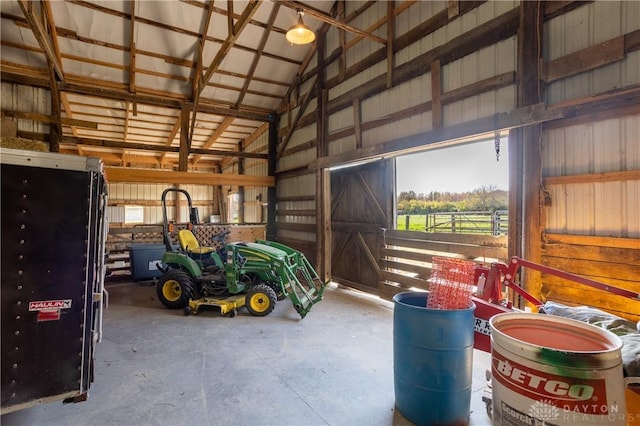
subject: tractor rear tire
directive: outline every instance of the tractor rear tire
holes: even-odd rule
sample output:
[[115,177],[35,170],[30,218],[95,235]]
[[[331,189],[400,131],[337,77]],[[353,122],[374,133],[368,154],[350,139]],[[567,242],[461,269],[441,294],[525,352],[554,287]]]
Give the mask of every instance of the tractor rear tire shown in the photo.
[[245,305],[250,313],[255,316],[265,316],[271,313],[275,307],[277,298],[274,290],[266,284],[258,284],[253,286],[247,291]]
[[158,297],[161,303],[168,308],[173,309],[182,309],[188,306],[190,299],[193,299],[195,294],[193,282],[189,274],[183,271],[175,269],[171,269],[162,275],[156,287]]

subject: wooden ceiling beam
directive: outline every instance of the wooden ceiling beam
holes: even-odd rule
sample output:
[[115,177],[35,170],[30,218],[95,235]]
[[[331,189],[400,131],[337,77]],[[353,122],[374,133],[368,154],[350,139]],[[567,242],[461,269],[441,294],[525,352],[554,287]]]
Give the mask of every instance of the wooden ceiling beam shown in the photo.
[[231,48],[232,47],[236,47],[235,42],[247,24],[249,20],[255,13],[260,3],[256,0],[250,0],[238,21],[234,27],[234,33],[229,35],[220,48],[208,68],[204,76],[203,81],[206,84],[211,78]]
[[[232,123],[234,119],[233,117],[226,117],[223,121],[216,129],[213,133],[208,139],[203,146],[203,149],[209,149],[216,141],[226,130]],[[194,165],[201,159],[202,155],[195,155],[191,163]]]
[[[89,38],[81,36],[71,30],[65,28],[57,27],[57,34],[59,37],[127,52],[129,48],[125,46]],[[196,62],[184,58],[180,58],[140,49],[136,47],[136,56],[146,56],[159,59],[171,64],[188,68],[192,68],[196,66]],[[108,63],[104,61],[98,61],[92,62],[90,59],[68,54],[64,54],[63,58],[72,59],[81,62],[94,63],[126,70],[127,67]],[[262,56],[299,66],[301,62],[290,58],[273,55],[263,51]],[[3,40],[2,44],[24,50],[31,51],[44,52],[42,50],[28,45],[15,43]],[[275,85],[284,86],[288,87],[291,83],[258,77],[254,77],[254,80]],[[218,69],[217,73],[242,79],[246,78],[246,75],[239,73]],[[2,17],[13,21],[16,23],[24,23],[27,27],[28,25],[23,18],[10,15],[5,13],[1,13]],[[255,49],[243,49],[236,44],[235,47],[241,50],[246,50],[250,52],[255,52]],[[207,41],[220,41],[207,36]]]
[[[180,127],[181,120],[181,116],[179,115],[176,120],[167,139],[164,146],[168,147],[172,144],[175,138]],[[166,156],[166,152],[163,152],[160,157],[162,162],[164,160]],[[182,114],[182,111],[179,113]]]
[[303,115],[310,102],[311,99],[318,85],[318,77],[316,74],[316,78],[312,86],[309,90],[305,95],[304,99],[298,109],[294,120],[288,128],[288,132],[281,144],[278,148],[277,153],[277,158],[281,157],[293,134],[296,126],[298,122]]
[[244,81],[244,83],[235,105],[236,109],[240,106],[247,92],[261,56],[267,41],[271,33],[272,28],[280,8],[280,4],[274,4],[267,22],[267,27],[264,31],[262,36],[256,53],[253,59],[248,73]]
[[[44,7],[43,11],[48,23],[55,55],[62,67],[62,57],[59,46],[57,32],[50,1],[47,1],[42,3]],[[73,119],[73,113],[65,93],[60,92],[57,96],[62,104],[65,114],[68,119]],[[61,126],[66,125],[70,126],[72,134],[77,137],[78,136],[77,127],[75,124],[70,124],[64,117],[60,117],[60,136],[62,136],[62,131]],[[58,86],[59,85],[55,84],[57,90]],[[93,123],[95,124],[97,129],[97,123]],[[81,127],[85,127],[83,124]],[[92,124],[91,128],[93,128]]]
[[34,9],[34,4],[36,3],[26,0],[18,0],[18,4],[22,10],[27,21],[46,57],[51,63],[59,80],[64,82],[64,75],[62,65],[56,55],[54,47],[43,24],[43,17],[36,16]]
[[[66,95],[67,94],[61,94],[61,100],[65,111],[65,115],[70,119],[73,119],[73,115],[71,110],[71,106]],[[73,135],[77,137],[77,127],[74,123],[74,125],[70,125],[71,129]],[[63,117],[62,120],[62,124],[65,124],[64,119]],[[96,125],[96,129],[97,127],[97,123],[95,123]]]
[[228,34],[229,36],[234,35],[235,31],[234,26],[234,21],[233,4],[233,0],[227,0],[227,18]]
[[[79,145],[106,148],[115,148],[120,149],[158,152],[169,153],[179,153],[179,147],[157,145],[152,145],[144,143],[123,142],[112,140],[93,139],[65,136],[61,138],[61,143],[67,145]],[[269,155],[265,154],[248,152],[241,152],[229,150],[218,150],[191,148],[190,153],[206,156],[229,157],[234,157],[258,159],[267,159]],[[23,131],[18,131],[18,137],[46,142],[49,142],[50,136],[46,134]]]
[[[188,29],[172,26],[141,17],[137,17],[137,22],[153,26],[157,28],[171,31],[198,38],[199,34]],[[80,0],[67,0],[72,3],[108,14],[120,17],[126,19],[130,19],[129,14],[86,1]],[[266,52],[264,52],[264,56],[269,56],[275,59],[288,62],[292,62],[292,59],[278,55]],[[244,45],[234,44],[234,48],[250,52],[255,54],[255,49]],[[213,37],[207,36],[206,40],[218,43],[224,43],[225,40]],[[256,0],[249,0],[252,2]]]
[[198,85],[195,95],[195,99],[192,99],[193,103],[191,110],[192,114],[191,120],[191,131],[189,135],[189,141],[194,128],[199,107],[199,97],[211,78],[235,43],[235,42],[247,24],[249,19],[255,14],[259,5],[258,0],[250,0],[237,23],[234,26],[233,31],[229,33],[227,39],[223,42],[204,75],[201,79],[201,84]]
[[592,122],[601,117],[619,116],[623,114],[637,114],[640,103],[640,85],[633,85],[598,95],[585,97],[547,106],[542,103],[518,108],[506,113],[501,113],[433,130],[330,156],[317,159],[309,165],[309,169],[325,168],[356,161],[368,160],[383,157],[390,157],[418,150],[423,150],[430,146],[439,146],[458,140],[493,134],[502,131],[529,126],[540,123],[545,123],[552,129],[557,121],[564,125],[583,116],[586,121]]
[[203,24],[203,28],[197,44],[197,63],[191,79],[191,86],[192,92],[190,100],[193,104],[193,114],[189,131],[187,137],[189,146],[191,146],[196,120],[197,110],[197,106],[199,102],[201,91],[201,85],[207,83],[202,74],[203,70],[203,57],[204,45],[213,13],[212,2],[209,2],[207,6]]
[[[205,7],[203,3],[199,1],[195,0],[179,0],[183,3],[202,8]],[[224,16],[227,16],[229,12],[227,10],[213,6],[213,10],[214,12]],[[248,22],[252,25],[263,28],[268,26],[262,22],[252,19]],[[282,34],[286,34],[286,30],[278,27],[274,27],[272,31]],[[239,19],[240,15],[233,13],[234,19]]]
[[104,167],[109,182],[161,183],[182,184],[213,185],[228,185],[250,187],[275,187],[275,180],[273,176],[257,176],[230,174],[188,172],[147,169],[139,169],[112,167]]
[[244,143],[245,149],[249,147],[253,142],[265,132],[268,131],[269,127],[269,123],[264,123],[259,127],[250,135],[246,138],[245,137]]
[[[60,83],[60,88],[62,91],[76,93],[103,98],[107,98],[119,100],[136,101],[142,104],[146,104],[174,108],[180,108],[183,103],[179,98],[170,99],[165,96],[146,94],[141,93],[140,91],[135,94],[131,94],[126,91],[93,87],[88,85],[71,83]],[[257,112],[238,109],[219,107],[200,102],[199,108],[200,112],[221,115],[226,115],[259,121],[268,121],[269,112]]]
[[389,0],[387,3],[387,41],[386,45],[387,49],[387,81],[386,85],[388,89],[392,88],[393,84],[393,72],[395,64],[394,48],[393,48],[396,35],[395,34],[395,0]]
[[130,111],[129,102],[126,103],[125,117],[125,121],[123,131],[123,139],[126,143],[128,141],[129,127]]
[[[132,94],[136,92],[135,74],[136,66],[136,59],[135,30],[135,0],[129,0],[130,8],[130,21],[129,32],[130,30],[129,39],[129,90]],[[134,105],[134,111],[137,109]]]
[[[57,117],[49,115],[36,113],[6,110],[1,111],[2,116],[14,118],[25,119],[51,124],[57,120]],[[73,126],[97,129],[99,124],[91,121],[75,119],[66,117],[60,117],[61,124],[69,126]]]

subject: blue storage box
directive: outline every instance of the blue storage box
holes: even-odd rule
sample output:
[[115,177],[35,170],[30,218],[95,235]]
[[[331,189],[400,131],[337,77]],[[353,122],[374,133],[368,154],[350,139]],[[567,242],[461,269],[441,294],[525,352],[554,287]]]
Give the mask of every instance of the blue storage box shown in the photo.
[[165,244],[132,244],[130,247],[130,255],[132,276],[134,280],[143,280],[156,278],[162,275],[162,271],[157,266],[158,262],[161,266],[165,266],[162,262],[162,258],[166,250]]

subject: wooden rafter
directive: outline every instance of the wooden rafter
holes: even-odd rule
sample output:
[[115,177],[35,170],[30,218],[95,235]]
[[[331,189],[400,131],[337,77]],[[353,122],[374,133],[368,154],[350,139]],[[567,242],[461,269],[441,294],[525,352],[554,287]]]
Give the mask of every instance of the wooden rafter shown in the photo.
[[[57,32],[50,1],[43,2],[43,11],[47,21],[55,56],[62,67],[62,57],[59,46]],[[66,94],[61,92],[60,91],[58,96],[65,112],[66,118],[61,116],[60,117],[60,132],[62,132],[61,128],[61,124],[69,125],[73,136],[78,137],[77,125],[68,121],[73,119],[73,113]],[[84,127],[89,123],[91,128],[97,128],[97,123],[84,122],[78,126]],[[59,90],[57,84],[55,84],[55,88],[51,90]],[[78,153],[82,156],[80,148],[78,149]],[[62,133],[60,135],[62,138]]]
[[47,59],[51,64],[59,80],[64,82],[64,75],[62,65],[56,56],[54,47],[52,42],[49,38],[46,30],[43,24],[43,17],[36,16],[34,9],[34,3],[27,0],[18,0],[18,3],[24,14],[26,19],[34,34]]
[[303,11],[304,13],[317,19],[347,31],[354,34],[360,35],[382,44],[386,44],[386,40],[383,38],[356,28],[329,15],[315,8],[297,1],[283,0],[278,0],[278,2],[291,9]]
[[[234,33],[229,36],[223,43],[208,68],[203,78],[203,83],[206,84],[217,70],[223,59],[225,58],[231,47],[236,47],[234,44],[240,34],[256,11],[259,6],[259,2],[256,0],[250,0],[248,5],[245,8],[242,15],[234,27]],[[203,86],[199,89],[202,90]]]
[[[346,43],[346,31],[342,29],[338,29],[338,39],[339,47],[341,50],[340,54],[338,58],[338,71],[340,80],[343,81],[344,79],[344,74],[346,67],[347,60],[346,59],[346,51],[345,47]],[[338,0],[337,4],[338,6],[338,18],[343,21],[345,21],[345,0]]]
[[125,122],[123,132],[123,139],[125,142],[128,141],[129,127],[130,111],[129,102],[126,103],[125,116]]
[[[201,79],[201,84],[197,86],[196,98],[193,102],[191,124],[191,129],[194,129],[199,105],[199,96],[222,62],[247,24],[249,20],[254,14],[259,6],[258,0],[251,0],[244,10],[241,17],[234,26],[233,32],[229,34],[227,38],[222,45]],[[191,139],[192,134],[189,134],[189,142]]]
[[136,92],[135,74],[136,66],[136,59],[135,30],[135,0],[130,0],[130,25],[129,32],[130,30],[129,39],[129,90],[132,94]]
[[[203,3],[197,0],[179,0],[183,3],[202,8],[204,7]],[[225,9],[213,6],[213,11],[218,14],[225,16],[229,15],[229,11]],[[264,23],[250,18],[249,23],[252,25],[263,28],[265,28],[268,26]],[[286,30],[278,27],[273,27],[273,31],[282,34],[286,34]],[[238,20],[241,16],[235,13],[234,13],[232,8],[233,18]]]
[[394,51],[395,29],[395,0],[389,0],[387,4],[387,40],[386,44],[387,48],[387,83],[386,85],[389,90],[393,85],[393,71],[395,63],[394,58]]
[[[16,118],[22,118],[49,124],[54,123],[59,118],[51,115],[9,110],[2,110],[1,112],[2,116]],[[81,127],[97,129],[99,124],[91,121],[75,119],[67,117],[60,117],[60,122],[64,125],[76,127]]]
[[[179,147],[163,146],[152,145],[140,143],[123,142],[110,140],[104,140],[69,137],[62,137],[62,143],[70,145],[80,145],[98,147],[115,148],[127,150],[151,151],[155,152],[160,151],[167,153],[179,153]],[[259,159],[266,159],[268,155],[258,153],[231,151],[204,149],[197,149],[195,148],[190,150],[199,155],[204,155],[228,157],[248,158]],[[40,139],[47,139],[45,138],[37,138]]]
[[258,137],[269,130],[269,123],[264,123],[259,127],[250,135],[246,138],[245,137],[244,143],[245,149],[249,147]]
[[[22,30],[34,28],[27,18],[39,17],[43,30],[41,34],[53,36],[52,46],[61,70],[52,67],[48,69],[36,62],[32,65],[1,61],[3,81],[45,88],[57,88],[60,95],[57,108],[52,106],[53,116],[62,115],[66,120],[63,128],[66,136],[78,139],[82,137],[98,140],[116,140],[126,145],[120,148],[103,146],[100,150],[87,145],[63,143],[65,149],[91,150],[115,153],[119,149],[122,162],[129,163],[129,150],[134,151],[137,147],[128,144],[147,144],[152,148],[144,154],[151,157],[149,152],[164,145],[168,135],[173,134],[167,143],[172,148],[177,148],[175,141],[177,131],[171,132],[173,121],[163,121],[161,126],[153,127],[143,123],[159,122],[157,118],[149,119],[148,114],[158,115],[154,107],[158,106],[173,109],[171,113],[161,113],[169,120],[175,119],[175,112],[185,106],[188,111],[211,114],[219,117],[205,117],[203,126],[199,118],[194,130],[186,133],[190,136],[187,147],[188,166],[195,165],[194,156],[198,155],[196,162],[209,162],[209,155],[216,150],[190,151],[191,143],[200,149],[205,144],[220,151],[231,149],[231,141],[244,141],[256,127],[256,123],[238,123],[231,118],[228,123],[240,124],[239,130],[224,133],[222,140],[207,142],[212,123],[231,117],[265,122],[274,110],[273,106],[261,106],[272,100],[264,98],[252,103],[253,95],[282,99],[281,92],[290,87],[290,83],[258,75],[263,64],[259,58],[269,57],[270,33],[284,34],[285,30],[275,24],[277,14],[283,12],[281,5],[275,3],[263,8],[269,11],[256,20],[245,16],[252,5],[250,16],[258,16],[255,11],[266,4],[255,0],[248,0],[244,2],[222,1],[204,0],[181,0],[188,5],[180,8],[193,9],[197,6],[202,13],[195,12],[195,25],[173,26],[171,22],[144,14],[135,0],[127,0],[120,8],[104,3],[81,0],[67,0],[72,6],[59,8],[55,3],[47,0],[15,0],[32,12],[32,16],[17,17],[0,10],[3,19],[12,19]],[[169,45],[155,52],[140,50],[136,45],[147,26],[153,26],[148,30],[166,37],[179,36],[191,46],[197,45],[187,39],[193,35],[200,35],[200,42],[213,41],[226,43],[218,53],[210,45],[204,52],[213,51],[212,57],[205,54],[206,63],[202,62],[202,48],[199,59],[192,52],[182,57],[172,57]],[[100,34],[76,29],[74,21],[68,28],[57,28],[53,22],[44,21],[45,6],[57,13],[92,14],[124,28],[125,33],[107,39]],[[238,50],[250,51],[255,55],[251,66],[243,70],[245,75],[232,71],[235,67],[218,68],[226,58],[236,54]],[[49,60],[51,49],[33,42],[36,38],[27,37],[22,39],[13,36],[6,42],[15,44],[14,48],[27,50]],[[204,83],[194,85],[196,95],[203,95],[197,102],[189,98],[189,91],[174,90],[178,83],[191,81],[185,67],[199,67],[197,74]],[[265,36],[243,47],[236,44],[249,31],[242,28],[250,22],[261,30]],[[237,97],[214,99],[204,98],[206,86],[238,91]],[[205,20],[219,27],[216,32],[217,38],[208,36],[209,31],[198,32],[206,11],[212,18]],[[283,50],[270,57],[287,63],[287,67],[303,65],[299,60],[288,57],[291,53]],[[172,160],[177,156],[170,151],[156,150],[154,157],[159,164],[168,157]],[[114,60],[97,59],[105,48],[117,49]],[[256,82],[280,85],[275,92],[264,85],[257,90],[250,90]],[[98,128],[84,130],[83,126],[93,121],[106,124]],[[157,78],[168,79],[155,86],[146,83]],[[100,68],[100,72],[90,74],[83,72],[90,67]],[[156,70],[142,65],[152,62],[159,65]],[[140,106],[144,107],[142,116],[138,118],[135,113]],[[119,77],[101,79],[101,72]],[[54,46],[59,39],[63,51]],[[144,129],[150,129],[149,136],[143,136]],[[88,55],[79,54],[86,46]],[[323,22],[322,27],[329,29],[331,25]],[[233,77],[218,79],[218,74]],[[214,55],[213,66],[207,67]],[[95,103],[89,102],[90,97],[95,97]],[[313,53],[308,56],[307,65],[312,58]],[[107,106],[114,110],[110,115]],[[188,17],[194,17],[191,9]],[[256,105],[241,105],[248,102]],[[63,64],[68,68],[64,73]]]
[[[226,130],[232,123],[234,119],[233,117],[226,117],[223,121],[216,129],[206,142],[203,147],[205,149],[209,149],[215,142]],[[202,155],[195,155],[191,163],[194,165],[201,159]]]
[[[65,114],[69,119],[73,119],[73,116],[70,104],[66,95],[66,94],[62,93],[61,95],[61,99],[65,112]],[[70,126],[73,136],[77,137],[78,135],[77,129],[75,125]],[[64,124],[64,118],[65,117],[61,118],[62,123]],[[96,129],[97,127],[97,122],[96,124]]]
[[[181,119],[182,109],[175,122],[165,143],[165,147],[170,147],[176,136],[180,127],[181,123]],[[166,156],[166,152],[163,152],[160,157],[160,162],[164,161]]]
[[[127,51],[128,47],[104,41],[82,36],[69,29],[58,27],[56,29],[59,37],[105,47],[112,49],[123,51]],[[171,64],[191,68],[195,66],[194,62],[188,59],[175,57],[156,52],[149,51],[136,48],[137,55],[147,56],[159,59]],[[273,59],[297,65],[302,63],[297,60],[268,53],[263,51],[263,56]],[[23,24],[28,25],[23,17],[14,16],[3,12],[0,14],[2,18],[10,20],[19,25]],[[242,74],[230,72],[218,69],[218,73],[243,78]],[[264,82],[280,85],[288,86],[290,84],[280,81],[265,79]],[[235,47],[239,49],[255,53],[255,49],[245,48],[236,44]],[[26,45],[17,45],[13,47],[30,50],[30,47]],[[219,40],[211,37],[207,37],[207,41],[213,41],[222,42]],[[11,42],[3,42],[3,44]]]
[[199,173],[191,172],[144,169],[119,168],[117,167],[105,167],[107,178],[110,182],[127,182],[150,183],[169,183],[211,185],[241,185],[247,187],[271,187],[275,185],[275,179],[271,176],[257,176],[214,173]]
[[197,107],[202,90],[200,89],[201,84],[206,84],[207,82],[203,80],[202,72],[204,44],[209,28],[213,11],[212,2],[209,2],[207,6],[203,24],[203,29],[197,45],[197,61],[193,76],[191,80],[191,90],[192,88],[191,100],[194,106],[193,111],[193,115],[188,136],[189,146],[191,143],[195,127]]
[[234,27],[234,21],[233,4],[233,0],[227,0],[227,16],[228,34],[229,36],[234,35],[235,30]]
[[51,110],[53,115],[53,119],[50,126],[50,150],[54,152],[59,152],[59,141],[63,133],[61,121],[61,102],[62,102],[58,85],[58,80],[64,81],[64,74],[57,45],[49,36],[47,28],[55,28],[50,11],[50,7],[47,3],[43,6],[40,2],[40,16],[36,16],[35,6],[33,2],[27,2],[23,0],[19,0],[18,2],[32,31],[45,55],[48,66],[48,72],[50,84],[51,98]]
[[312,86],[306,94],[302,103],[299,107],[294,120],[289,127],[288,132],[284,140],[278,148],[278,158],[281,157],[293,134],[293,130],[304,113],[309,104],[312,97],[312,93],[316,91],[315,90],[318,84],[318,80],[316,75],[316,79]]
[[262,36],[256,53],[254,57],[248,73],[244,81],[243,87],[239,95],[235,105],[236,108],[240,106],[248,89],[249,84],[250,84],[267,41],[276,18],[280,7],[280,4],[274,4],[270,15],[268,19],[267,27],[264,31]]
[[[169,25],[138,16],[136,19],[137,22],[173,32],[191,36],[195,38],[199,37],[199,33],[192,31],[188,29]],[[128,13],[122,12],[102,6],[98,4],[82,0],[68,0],[68,2],[108,14],[126,19],[130,18]],[[268,52],[264,52],[263,54],[277,60],[296,63],[289,58]],[[235,43],[234,48],[252,53],[255,53],[255,49],[241,44]],[[207,41],[218,43],[224,43],[225,40],[209,36],[207,36]],[[253,2],[257,0],[249,0]]]
[[[63,28],[56,28],[60,37],[66,38],[113,49],[121,50],[126,52],[130,51],[130,47],[93,39],[79,35],[74,31]],[[168,63],[191,68],[194,66],[194,62],[181,58],[173,57],[155,52],[141,50],[135,47],[135,56],[148,56],[160,59]],[[108,62],[92,60],[88,58],[66,54],[64,57],[77,61],[109,67],[121,69],[130,69],[122,65],[116,64]],[[271,55],[263,50],[260,56],[267,56],[280,61],[285,61],[299,66],[301,62],[290,58],[275,55]],[[289,83],[261,77],[253,76],[254,81],[283,86],[289,86]],[[120,17],[130,19],[130,14],[114,11],[94,5],[94,8],[102,12],[115,14]],[[244,80],[248,77],[240,73],[223,70],[219,70],[215,72],[225,75],[239,78]],[[1,13],[3,18],[12,20],[17,24],[23,23],[27,24],[24,18]],[[30,46],[9,42],[19,49],[33,50]],[[252,92],[247,93],[271,97],[275,96],[268,93]],[[150,70],[136,69],[136,73],[144,73],[152,75]],[[168,75],[157,75],[166,78],[173,78],[184,79],[184,77],[179,77]],[[240,91],[240,88],[226,87],[221,88]],[[145,20],[138,17],[134,19],[136,23]],[[243,49],[238,44],[234,44],[234,48]],[[75,2],[85,7],[87,5],[83,2]],[[214,41],[218,39],[208,37],[205,39]],[[248,51],[255,53],[255,49],[248,49]]]

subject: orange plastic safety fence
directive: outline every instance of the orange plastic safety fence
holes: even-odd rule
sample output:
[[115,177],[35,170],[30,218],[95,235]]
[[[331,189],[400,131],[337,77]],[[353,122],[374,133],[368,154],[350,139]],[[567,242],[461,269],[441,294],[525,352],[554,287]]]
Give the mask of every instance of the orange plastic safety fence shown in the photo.
[[438,309],[465,309],[469,308],[473,291],[475,269],[476,265],[473,261],[435,256],[432,260],[432,272],[429,287],[429,296],[427,300],[427,308]]

